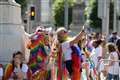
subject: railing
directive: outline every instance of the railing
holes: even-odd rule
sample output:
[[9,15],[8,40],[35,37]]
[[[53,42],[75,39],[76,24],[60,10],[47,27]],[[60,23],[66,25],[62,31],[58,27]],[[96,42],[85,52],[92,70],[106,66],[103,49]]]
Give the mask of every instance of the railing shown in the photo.
[[[100,71],[99,77],[100,75],[100,80],[120,80],[120,60],[113,61],[114,60],[106,59],[102,59],[99,63],[98,67],[98,71]],[[110,66],[108,65],[110,61],[111,62],[112,61],[112,63]],[[112,74],[111,75],[111,73],[112,73]]]

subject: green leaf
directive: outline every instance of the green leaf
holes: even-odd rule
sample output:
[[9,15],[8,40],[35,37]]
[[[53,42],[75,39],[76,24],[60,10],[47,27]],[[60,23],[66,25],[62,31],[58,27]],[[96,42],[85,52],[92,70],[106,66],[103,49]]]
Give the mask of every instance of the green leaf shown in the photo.
[[[53,14],[55,21],[55,25],[58,26],[64,26],[64,0],[55,0],[52,6],[53,8]],[[69,15],[68,16],[69,18],[68,21],[69,19],[68,24],[70,25],[72,21],[72,7],[74,6],[75,0],[68,0],[69,10]]]

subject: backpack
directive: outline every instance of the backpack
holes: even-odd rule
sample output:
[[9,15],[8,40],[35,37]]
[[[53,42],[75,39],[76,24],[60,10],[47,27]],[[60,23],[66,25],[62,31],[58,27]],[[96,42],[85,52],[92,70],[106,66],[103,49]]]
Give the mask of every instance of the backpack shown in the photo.
[[78,49],[74,46],[71,46],[72,52],[72,80],[80,80],[80,79],[81,69],[80,71],[81,67],[81,60]]

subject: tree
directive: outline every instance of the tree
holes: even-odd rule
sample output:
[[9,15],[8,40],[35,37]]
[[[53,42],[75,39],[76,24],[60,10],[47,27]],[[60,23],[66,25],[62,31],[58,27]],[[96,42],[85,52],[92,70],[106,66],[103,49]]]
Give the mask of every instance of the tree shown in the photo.
[[15,0],[17,3],[21,5],[21,14],[22,16],[25,12],[24,13],[26,6],[27,8],[27,0]]
[[[90,23],[89,23],[91,27],[96,28],[101,28],[102,24],[102,23],[101,19],[97,17],[97,6],[98,8],[97,4],[98,6],[97,1],[99,0],[89,0],[89,4],[86,9],[85,12],[86,19],[89,20]],[[109,18],[109,28],[112,29],[113,29],[113,23],[114,9],[114,2],[113,4],[114,0],[110,0],[110,8],[109,15],[110,13]]]
[[27,4],[27,0],[15,0],[17,3],[21,5],[21,8],[25,8]]
[[[64,0],[55,0],[53,4],[53,14],[55,21],[55,25],[58,26],[64,26]],[[68,19],[69,17],[68,22],[68,24],[69,26],[72,21],[72,7],[74,4],[74,0],[68,0],[69,8],[68,7],[69,12]]]
[[98,5],[97,0],[89,0],[89,3],[85,11],[85,15],[87,20],[89,20],[90,27],[97,28],[101,28],[101,25],[102,23],[100,18],[98,18],[97,13],[97,8],[98,10],[97,6],[98,8],[97,3]]

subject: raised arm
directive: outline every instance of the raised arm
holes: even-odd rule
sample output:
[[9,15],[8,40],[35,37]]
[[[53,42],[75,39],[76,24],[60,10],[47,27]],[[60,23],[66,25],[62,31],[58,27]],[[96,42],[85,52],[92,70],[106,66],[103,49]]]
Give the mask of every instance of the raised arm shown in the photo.
[[77,43],[81,40],[85,33],[83,29],[81,32],[77,34],[78,35],[74,37],[70,42],[70,46],[71,46],[76,43]]

